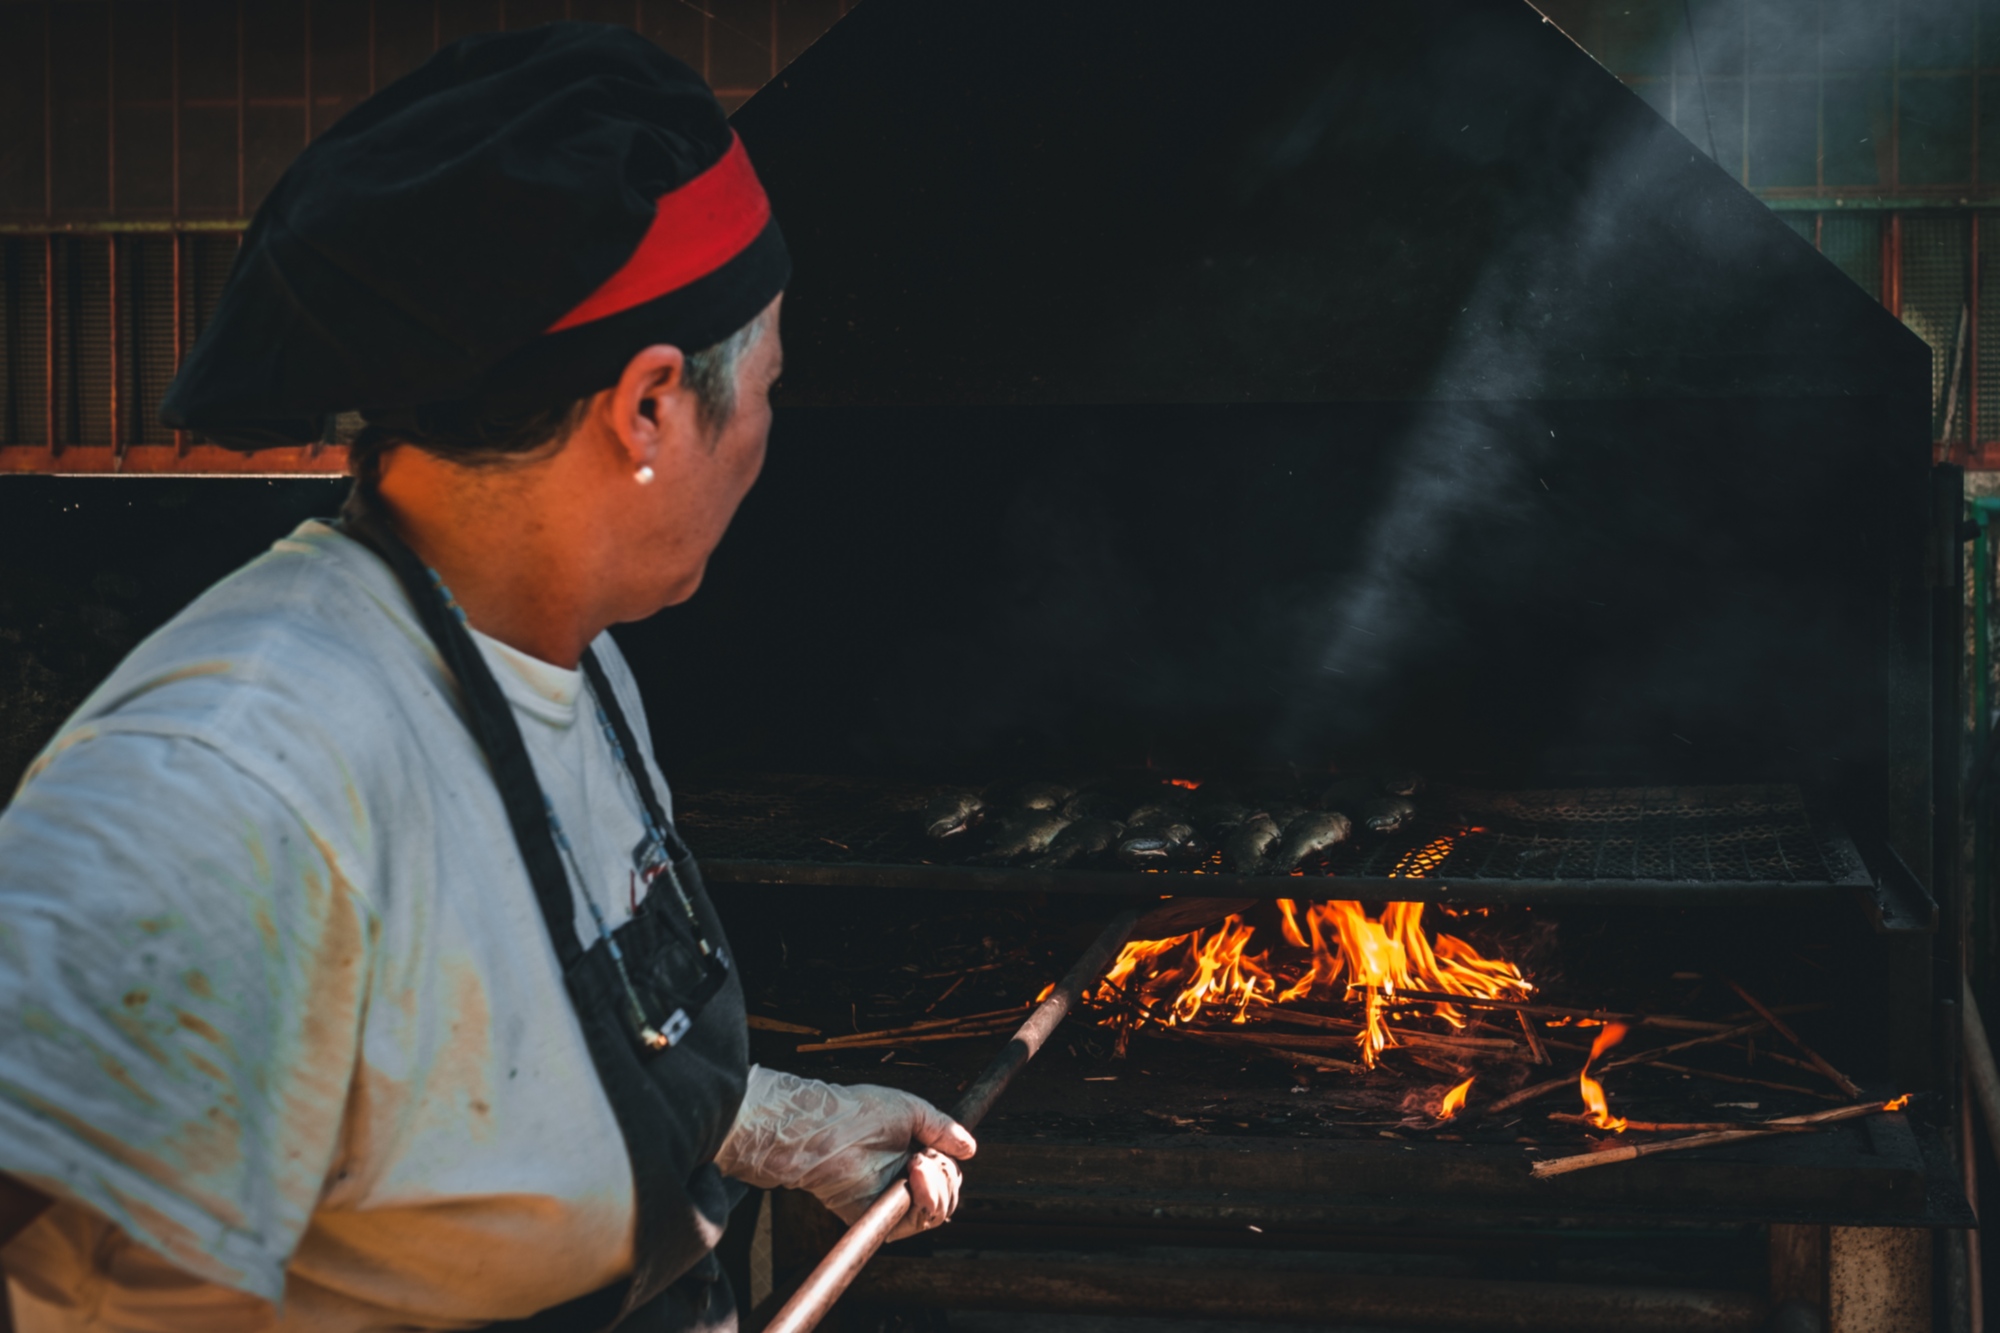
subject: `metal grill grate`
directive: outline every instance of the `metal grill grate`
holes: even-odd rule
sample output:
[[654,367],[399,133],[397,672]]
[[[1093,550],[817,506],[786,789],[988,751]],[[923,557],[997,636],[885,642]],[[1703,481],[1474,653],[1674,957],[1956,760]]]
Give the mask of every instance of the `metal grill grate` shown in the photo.
[[1796,787],[1767,785],[1489,792],[1458,788],[1427,792],[1411,825],[1391,836],[1362,833],[1304,869],[1304,878],[1344,881],[1343,887],[1301,885],[1299,875],[1242,876],[1222,872],[1220,854],[1178,869],[1132,870],[1116,864],[1065,870],[985,863],[977,836],[939,841],[923,836],[918,813],[929,799],[950,788],[825,777],[764,776],[681,787],[678,821],[716,879],[747,882],[1159,892],[1164,878],[1186,882],[1179,892],[1429,897],[1447,893],[1455,900],[1593,897],[1685,899],[1689,894],[1796,896],[1798,892],[1857,888],[1871,881],[1847,837],[1813,819]]

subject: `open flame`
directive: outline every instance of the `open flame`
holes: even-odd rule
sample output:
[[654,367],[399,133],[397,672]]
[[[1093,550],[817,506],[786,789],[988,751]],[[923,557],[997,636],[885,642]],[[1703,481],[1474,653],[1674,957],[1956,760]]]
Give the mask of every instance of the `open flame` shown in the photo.
[[[1363,1013],[1357,1044],[1363,1065],[1373,1067],[1382,1051],[1396,1044],[1385,1010],[1400,990],[1488,998],[1523,998],[1534,990],[1512,963],[1483,957],[1468,943],[1442,932],[1433,939],[1422,930],[1423,903],[1388,903],[1379,919],[1370,917],[1359,902],[1339,900],[1302,906],[1294,899],[1277,900],[1283,944],[1307,956],[1273,963],[1270,949],[1249,952],[1255,929],[1233,914],[1213,930],[1127,944],[1096,995],[1103,1001],[1119,996],[1137,1005],[1147,1019],[1167,1025],[1187,1024],[1208,1008],[1226,1009],[1233,1023],[1245,1023],[1253,1009],[1314,999],[1359,999]],[[1463,1010],[1446,1002],[1436,1003],[1433,1013],[1459,1029],[1467,1023]]]
[[1601,1084],[1590,1076],[1590,1067],[1600,1055],[1620,1043],[1628,1032],[1624,1024],[1612,1023],[1603,1027],[1596,1037],[1579,1077],[1580,1093],[1591,1122],[1596,1128],[1623,1133],[1628,1123],[1626,1119],[1612,1116],[1609,1112],[1607,1099]]
[[1437,1118],[1442,1121],[1453,1119],[1464,1107],[1469,1091],[1475,1080],[1473,1077],[1468,1077],[1461,1083],[1449,1090],[1442,1099]]

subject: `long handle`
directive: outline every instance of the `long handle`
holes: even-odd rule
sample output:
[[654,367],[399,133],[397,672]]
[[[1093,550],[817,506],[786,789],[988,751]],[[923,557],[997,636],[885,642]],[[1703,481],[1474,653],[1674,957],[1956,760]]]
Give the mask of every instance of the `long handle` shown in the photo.
[[[969,1129],[977,1126],[1016,1074],[1039,1051],[1084,991],[1100,979],[1131,935],[1142,914],[1133,909],[1117,916],[1044,1000],[1039,1003],[1008,1044],[969,1087],[953,1111],[955,1120]],[[845,1233],[765,1328],[765,1333],[805,1333],[815,1327],[907,1214],[912,1203],[906,1178],[895,1181]]]

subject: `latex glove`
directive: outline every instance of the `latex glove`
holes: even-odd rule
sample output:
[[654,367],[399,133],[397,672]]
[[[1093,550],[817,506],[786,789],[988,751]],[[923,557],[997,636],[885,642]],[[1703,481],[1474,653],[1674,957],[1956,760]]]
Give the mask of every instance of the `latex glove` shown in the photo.
[[908,1162],[912,1207],[890,1239],[898,1239],[946,1222],[957,1205],[961,1178],[956,1161],[972,1158],[977,1144],[968,1131],[924,1100],[896,1089],[871,1085],[837,1085],[751,1066],[745,1098],[716,1162],[723,1174],[758,1188],[797,1188],[807,1190],[844,1221],[851,1223],[897,1178],[914,1143],[922,1147]]

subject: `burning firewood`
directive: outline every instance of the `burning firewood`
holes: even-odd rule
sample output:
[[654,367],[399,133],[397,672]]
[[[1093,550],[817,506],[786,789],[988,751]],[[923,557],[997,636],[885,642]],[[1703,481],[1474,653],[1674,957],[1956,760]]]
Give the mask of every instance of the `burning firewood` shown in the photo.
[[[1234,911],[1214,925],[1162,938],[1138,939],[1128,945],[1092,998],[1126,1006],[1113,1024],[1121,1027],[1121,1044],[1135,1026],[1184,1027],[1206,1013],[1226,1013],[1234,1024],[1244,1024],[1253,1016],[1278,1020],[1280,1010],[1316,998],[1358,998],[1362,1009],[1353,1045],[1364,1068],[1373,1067],[1382,1052],[1394,1044],[1447,1044],[1440,1036],[1390,1026],[1387,1015],[1396,996],[1422,991],[1436,1016],[1457,1029],[1467,1025],[1456,1001],[1466,998],[1524,997],[1534,989],[1511,962],[1483,957],[1466,942],[1441,932],[1432,937],[1421,926],[1424,903],[1392,902],[1374,919],[1356,902],[1336,901],[1305,905],[1284,898],[1276,903],[1282,915],[1282,944],[1305,955],[1294,960],[1273,960],[1276,943],[1251,953],[1257,930]],[[1521,1048],[1513,1040],[1461,1037],[1457,1049],[1509,1054]],[[1294,1009],[1283,1016],[1295,1025],[1345,1029],[1346,1022]]]

